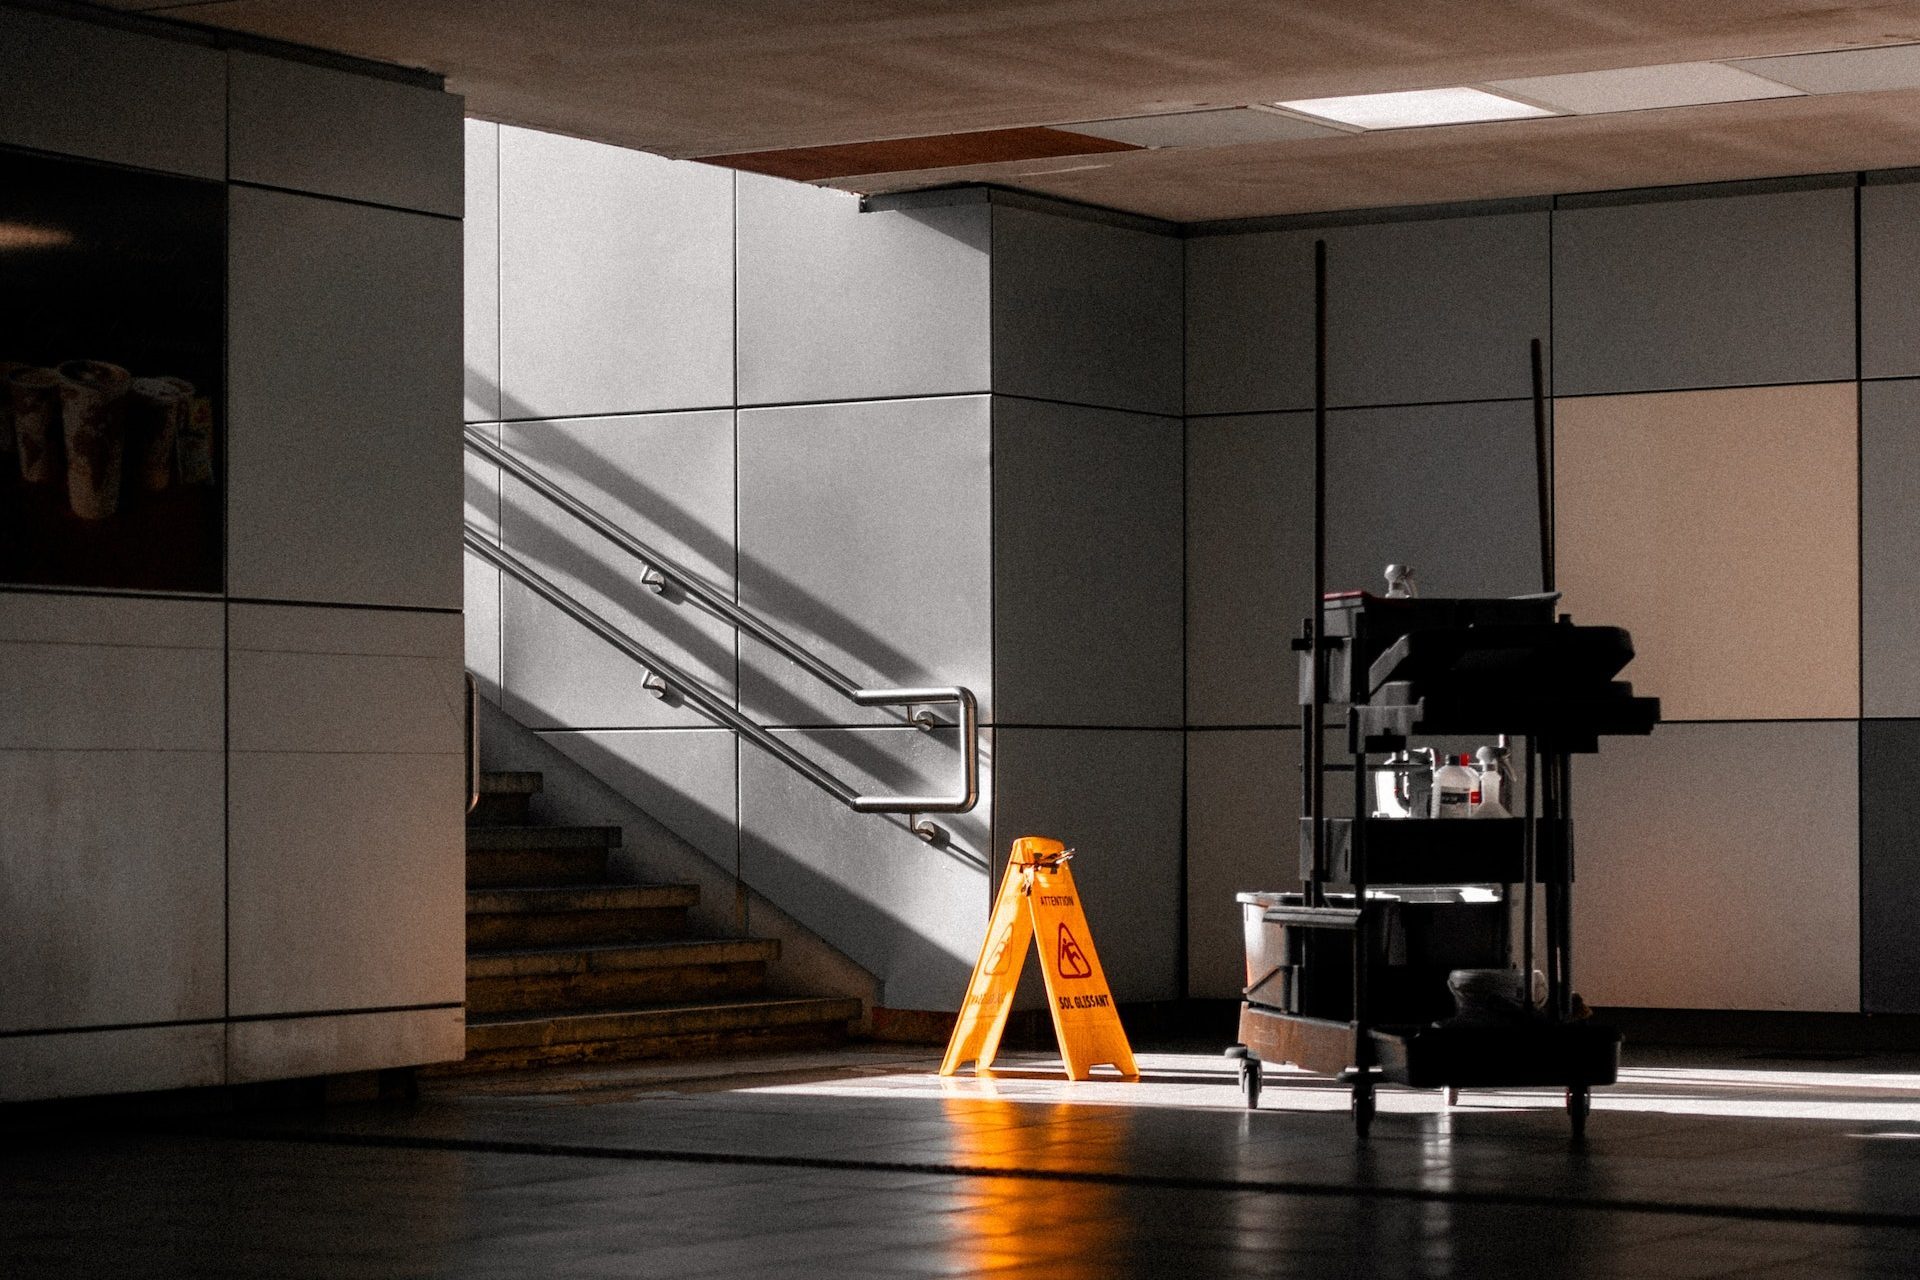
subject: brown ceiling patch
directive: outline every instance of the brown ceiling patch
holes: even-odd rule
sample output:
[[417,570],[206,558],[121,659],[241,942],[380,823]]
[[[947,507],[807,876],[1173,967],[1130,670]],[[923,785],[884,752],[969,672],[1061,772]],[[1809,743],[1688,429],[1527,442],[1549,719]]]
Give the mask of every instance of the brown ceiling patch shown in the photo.
[[806,182],[861,175],[988,164],[1138,150],[1136,145],[1053,128],[1031,127],[970,132],[838,145],[805,147],[698,157],[702,162],[765,175]]

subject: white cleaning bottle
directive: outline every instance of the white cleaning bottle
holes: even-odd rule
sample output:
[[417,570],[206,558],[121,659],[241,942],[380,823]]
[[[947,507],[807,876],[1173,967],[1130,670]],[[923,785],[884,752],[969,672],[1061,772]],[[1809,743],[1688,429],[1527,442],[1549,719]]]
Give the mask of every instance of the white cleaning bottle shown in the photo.
[[1482,746],[1476,753],[1479,765],[1479,793],[1470,815],[1475,818],[1504,818],[1512,816],[1506,804],[1508,792],[1506,754],[1504,750]]
[[1469,756],[1447,756],[1447,763],[1436,771],[1434,775],[1432,816],[1439,819],[1466,818],[1471,815],[1476,779],[1471,770],[1465,766]]

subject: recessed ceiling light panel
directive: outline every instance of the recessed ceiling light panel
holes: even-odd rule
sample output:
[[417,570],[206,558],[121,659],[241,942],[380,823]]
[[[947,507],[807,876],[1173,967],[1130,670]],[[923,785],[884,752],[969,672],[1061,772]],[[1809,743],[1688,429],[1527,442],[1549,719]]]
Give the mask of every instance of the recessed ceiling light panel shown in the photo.
[[1444,88],[1289,101],[1272,104],[1287,111],[1353,129],[1381,130],[1544,117],[1558,114],[1552,110],[1468,86]]
[[1198,147],[1285,140],[1336,135],[1342,131],[1277,112],[1244,108],[1228,108],[1084,122],[1058,126],[1072,132],[1145,147]]
[[1742,60],[1728,65],[1815,94],[1877,91],[1920,88],[1920,43]]
[[1497,81],[1486,87],[1574,114],[1597,114],[1800,95],[1798,89],[1714,62],[1693,62]]

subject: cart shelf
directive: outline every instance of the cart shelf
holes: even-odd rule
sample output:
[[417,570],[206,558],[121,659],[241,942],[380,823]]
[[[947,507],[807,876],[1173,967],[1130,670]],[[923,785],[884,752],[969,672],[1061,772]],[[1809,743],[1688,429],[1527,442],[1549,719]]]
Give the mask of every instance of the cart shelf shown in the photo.
[[[1513,1024],[1446,1023],[1426,1026],[1372,1028],[1367,1034],[1372,1051],[1374,1082],[1417,1088],[1587,1088],[1612,1084],[1617,1081],[1622,1037],[1615,1029],[1586,1020],[1563,1023],[1543,1019]],[[1259,1059],[1290,1062],[1321,1074],[1340,1074],[1350,1066],[1356,1026],[1352,1022],[1304,1016],[1257,1005],[1246,1005],[1241,1016],[1240,1041]]]
[[1622,1038],[1617,1030],[1585,1020],[1565,1023],[1542,1021],[1509,1024],[1444,1023],[1420,1028],[1377,1028],[1369,1033],[1381,1081],[1417,1088],[1455,1087],[1500,1088],[1543,1087],[1587,1087],[1612,1084],[1617,1080]]
[[[1365,884],[1377,886],[1489,884],[1520,884],[1524,878],[1525,819],[1425,819],[1371,818],[1364,820]],[[1537,882],[1559,884],[1572,881],[1567,855],[1570,820],[1536,819],[1538,833],[1535,872]],[[1353,819],[1328,819],[1323,885],[1345,889],[1355,884],[1353,861]],[[1311,818],[1300,819],[1300,872],[1302,880],[1313,878],[1313,826]]]

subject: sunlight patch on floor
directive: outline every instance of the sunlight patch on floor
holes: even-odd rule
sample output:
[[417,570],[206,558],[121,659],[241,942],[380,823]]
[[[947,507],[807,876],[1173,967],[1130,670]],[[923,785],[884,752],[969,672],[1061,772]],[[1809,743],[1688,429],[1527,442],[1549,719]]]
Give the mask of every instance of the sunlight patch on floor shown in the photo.
[[[750,1087],[751,1092],[853,1098],[945,1097],[1072,1105],[1244,1110],[1234,1062],[1210,1054],[1139,1054],[1142,1079],[1131,1082],[1103,1070],[1087,1081],[1067,1081],[1060,1058],[1042,1054],[1005,1054],[991,1072],[938,1077],[933,1060],[850,1078],[785,1081]],[[1700,1116],[1823,1120],[1920,1125],[1920,1073],[1752,1068],[1653,1066],[1624,1069],[1618,1084],[1594,1090],[1595,1110]],[[1259,1108],[1277,1111],[1330,1111],[1348,1108],[1348,1089],[1325,1077],[1268,1064]],[[1486,1089],[1464,1091],[1455,1110],[1529,1109],[1560,1104],[1559,1089]],[[1443,1114],[1450,1110],[1441,1091],[1386,1087],[1378,1095],[1382,1112]]]

